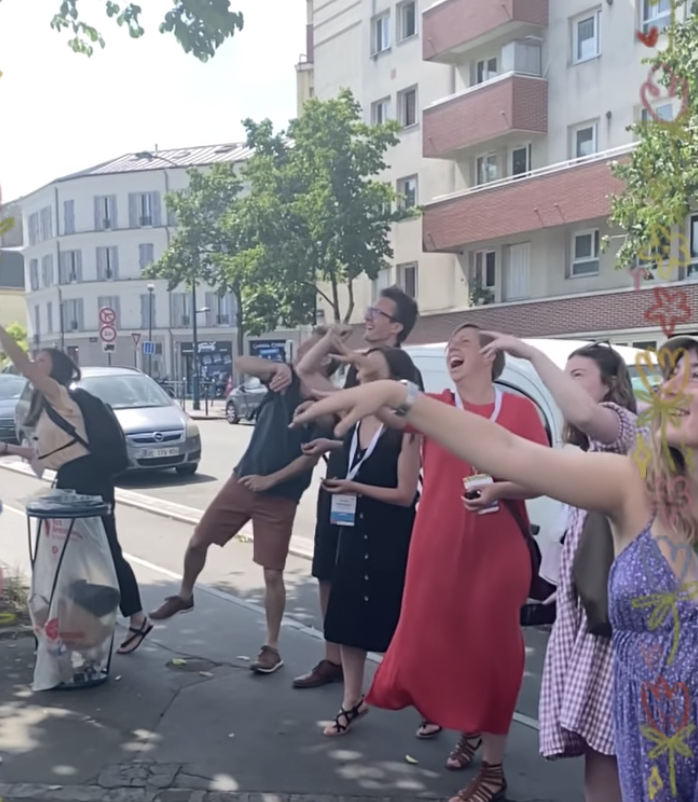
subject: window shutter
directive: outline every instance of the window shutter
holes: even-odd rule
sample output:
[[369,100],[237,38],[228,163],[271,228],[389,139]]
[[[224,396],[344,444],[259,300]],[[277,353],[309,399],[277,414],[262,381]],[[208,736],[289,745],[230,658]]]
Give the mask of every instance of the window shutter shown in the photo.
[[59,252],[59,284],[62,285],[66,284],[66,252]]
[[158,227],[162,225],[162,213],[160,192],[151,192],[151,198],[153,219],[152,224],[154,227]]
[[118,251],[118,247],[114,246],[110,248],[110,253],[112,272],[112,280],[118,280],[119,276],[119,268]]
[[141,329],[147,329],[148,327],[147,323],[148,307],[148,295],[141,294],[140,298],[141,304]]
[[205,305],[209,311],[205,314],[206,321],[205,325],[209,327],[218,325],[219,305],[219,299],[217,294],[212,292],[207,292],[205,295]]
[[101,247],[96,247],[96,264],[97,280],[101,281],[105,281],[105,248]]
[[75,252],[75,260],[76,268],[77,282],[80,283],[83,281],[82,258],[82,251],[78,249]]
[[116,296],[111,299],[112,301],[112,308],[114,309],[116,316],[116,325],[118,329],[121,325],[120,296]]
[[138,195],[137,193],[129,193],[129,227],[134,228],[140,227],[139,224]]
[[71,234],[75,233],[75,225],[74,202],[73,200],[68,200],[64,202],[64,229],[66,234]]
[[83,299],[78,299],[76,302],[76,314],[79,332],[84,330],[84,303]]
[[98,196],[94,196],[94,227],[96,231],[103,230],[104,227],[103,223],[101,203],[101,198]]
[[112,229],[118,229],[117,195],[109,195],[109,202],[111,219],[111,223]]

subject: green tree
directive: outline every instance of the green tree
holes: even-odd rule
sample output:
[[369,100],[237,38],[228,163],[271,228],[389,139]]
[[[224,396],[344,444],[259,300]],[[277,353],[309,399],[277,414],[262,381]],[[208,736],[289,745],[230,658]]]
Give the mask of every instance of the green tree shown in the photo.
[[[405,210],[391,184],[377,177],[387,166],[384,155],[398,142],[399,125],[393,121],[372,127],[363,122],[361,108],[349,90],[343,90],[336,99],[308,101],[300,118],[290,122],[287,130],[275,133],[271,122],[244,121],[253,154],[242,173],[251,190],[243,202],[244,212],[240,223],[252,248],[249,253],[237,255],[255,266],[255,273],[262,286],[254,287],[255,299],[250,311],[268,330],[280,325],[291,327],[314,322],[318,293],[331,307],[335,321],[348,320],[354,308],[354,282],[362,273],[374,280],[393,254],[389,236],[392,223],[418,213],[416,209]],[[348,300],[345,308],[341,309],[340,289],[346,285]],[[327,292],[318,289],[318,281],[328,284]]]
[[[160,33],[172,33],[184,50],[204,62],[213,57],[225,40],[243,28],[243,14],[230,10],[229,0],[172,0],[172,8],[165,15],[159,27]],[[51,20],[51,27],[58,32],[68,30],[72,35],[67,44],[76,52],[91,56],[96,45],[103,48],[105,43],[100,31],[80,16],[86,4],[77,0],[61,0],[58,11]],[[135,3],[120,4],[109,0],[102,0],[105,14],[121,27],[125,27],[132,38],[140,38],[145,32],[140,22],[142,7]]]
[[[640,140],[628,158],[613,165],[613,174],[625,182],[624,192],[611,198],[610,222],[624,230],[625,240],[617,255],[617,269],[627,268],[635,264],[638,257],[652,267],[652,255],[668,257],[669,244],[667,240],[673,227],[682,224],[698,193],[698,16],[693,10],[685,22],[672,22],[668,31],[670,46],[645,60],[649,71],[656,67],[654,74],[649,76],[655,86],[661,86],[675,94],[682,108],[673,124],[652,119],[628,127]],[[657,95],[648,84],[644,90],[649,101]],[[686,254],[678,257],[685,264]]]

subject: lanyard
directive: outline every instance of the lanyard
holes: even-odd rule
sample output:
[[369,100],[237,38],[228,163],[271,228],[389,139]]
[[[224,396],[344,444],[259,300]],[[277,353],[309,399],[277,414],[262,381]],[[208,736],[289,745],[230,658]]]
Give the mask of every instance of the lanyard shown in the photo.
[[374,434],[371,441],[363,455],[354,466],[354,461],[358,447],[359,429],[360,424],[357,424],[354,430],[351,443],[348,463],[349,469],[346,478],[349,481],[354,479],[363,463],[369,458],[375,449],[380,438],[384,430],[384,426],[382,423]]
[[[499,415],[501,410],[503,393],[499,388],[495,388],[495,394],[494,409],[489,419],[490,421],[495,422]],[[456,407],[462,410],[464,409],[462,400],[461,399],[457,392],[454,394]]]

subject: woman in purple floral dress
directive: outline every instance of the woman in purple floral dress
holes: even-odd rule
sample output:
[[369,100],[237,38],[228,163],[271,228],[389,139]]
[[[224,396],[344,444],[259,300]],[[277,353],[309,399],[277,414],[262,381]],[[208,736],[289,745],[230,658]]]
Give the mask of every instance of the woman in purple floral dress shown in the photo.
[[[610,639],[588,634],[586,614],[575,592],[572,574],[572,565],[587,512],[578,508],[571,508],[568,513],[566,532],[562,549],[556,598],[557,618],[551,634],[546,655],[540,702],[540,752],[548,759],[585,756],[585,794],[587,802],[609,802],[620,799],[612,720],[612,668]],[[566,423],[564,440],[589,452],[608,451],[627,455],[634,449],[636,430],[636,403],[630,377],[623,358],[609,346],[596,344],[582,347],[570,354],[564,373],[538,350],[514,338],[501,337],[494,343],[511,355],[529,359],[560,407]]]

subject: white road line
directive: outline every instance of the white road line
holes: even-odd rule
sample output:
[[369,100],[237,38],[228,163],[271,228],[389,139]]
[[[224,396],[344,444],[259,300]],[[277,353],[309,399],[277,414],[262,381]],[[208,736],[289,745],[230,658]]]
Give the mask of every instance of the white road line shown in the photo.
[[[197,590],[220,600],[228,602],[255,613],[260,616],[265,616],[264,607],[206,584],[198,583]],[[125,559],[149,570],[167,577],[172,580],[181,581],[182,575],[158,565],[124,552]],[[324,642],[324,636],[320,631],[304,624],[291,616],[285,615],[283,621],[283,626],[291,628],[305,635]],[[539,731],[539,721],[516,711],[513,716],[514,721],[533,730]],[[5,504],[2,509],[26,518],[26,512]],[[381,661],[383,656],[373,653],[368,653],[367,659],[378,665]]]

